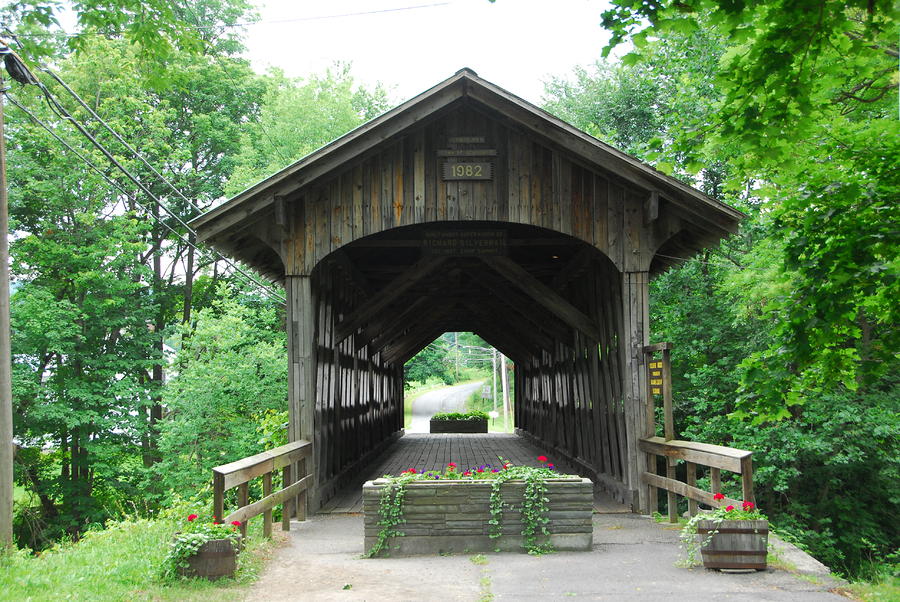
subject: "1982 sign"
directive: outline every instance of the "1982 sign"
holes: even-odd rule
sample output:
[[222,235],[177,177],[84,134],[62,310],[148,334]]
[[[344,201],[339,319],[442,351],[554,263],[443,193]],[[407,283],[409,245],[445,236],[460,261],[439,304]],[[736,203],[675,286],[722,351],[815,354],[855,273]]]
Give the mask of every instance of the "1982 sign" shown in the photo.
[[493,175],[493,164],[489,162],[460,162],[458,163],[444,162],[442,172],[443,176],[443,180],[491,180]]

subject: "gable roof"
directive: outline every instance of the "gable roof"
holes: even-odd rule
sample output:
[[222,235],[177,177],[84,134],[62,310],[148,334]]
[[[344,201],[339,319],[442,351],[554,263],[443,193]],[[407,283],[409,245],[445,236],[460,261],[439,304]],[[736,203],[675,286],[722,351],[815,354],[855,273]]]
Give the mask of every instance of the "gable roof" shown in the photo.
[[741,212],[704,194],[688,185],[589,135],[543,110],[480,77],[472,69],[464,68],[446,80],[336,139],[273,175],[252,186],[224,203],[191,221],[201,240],[213,239],[220,234],[254,221],[267,209],[273,206],[276,198],[286,196],[372,149],[376,146],[459,100],[467,98],[491,108],[507,117],[529,132],[552,143],[563,147],[589,164],[593,164],[649,191],[656,191],[667,200],[689,213],[707,228],[720,235],[736,231],[737,223],[746,216]]

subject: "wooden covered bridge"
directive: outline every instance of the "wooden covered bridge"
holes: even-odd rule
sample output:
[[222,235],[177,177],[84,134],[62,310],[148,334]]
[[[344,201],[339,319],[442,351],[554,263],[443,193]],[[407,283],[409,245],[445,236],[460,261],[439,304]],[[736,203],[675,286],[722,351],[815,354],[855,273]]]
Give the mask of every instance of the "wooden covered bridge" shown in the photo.
[[518,430],[582,467],[620,501],[646,512],[655,496],[646,477],[652,455],[640,440],[656,434],[644,353],[649,341],[648,286],[650,278],[670,266],[674,257],[688,257],[735,231],[743,214],[601,142],[464,69],[438,85],[329,144],[192,222],[206,242],[241,260],[286,288],[289,363],[290,440],[312,441],[308,501],[314,510],[366,461],[394,440],[403,427],[403,366],[407,360],[444,331],[474,331],[515,361],[515,423]]

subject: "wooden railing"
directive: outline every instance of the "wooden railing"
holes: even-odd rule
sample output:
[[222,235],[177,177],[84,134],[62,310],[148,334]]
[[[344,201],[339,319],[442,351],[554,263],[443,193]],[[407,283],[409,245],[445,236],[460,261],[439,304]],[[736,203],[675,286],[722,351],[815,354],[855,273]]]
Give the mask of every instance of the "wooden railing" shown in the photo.
[[[264,514],[264,533],[266,537],[271,537],[272,521],[272,509],[282,503],[282,529],[286,531],[290,529],[290,516],[295,513],[299,520],[306,520],[306,492],[312,483],[312,476],[308,474],[307,465],[312,449],[311,442],[301,440],[224,465],[213,468],[214,518],[223,522],[241,521],[241,534],[246,535],[247,521],[256,516]],[[223,518],[225,491],[238,487],[237,495],[239,508]],[[249,484],[253,479],[262,477],[263,498],[255,502],[249,503]],[[272,493],[273,475],[279,468],[282,472],[282,489]],[[291,468],[296,467],[296,476]]]
[[[650,494],[651,504],[658,506],[657,488],[667,490],[668,519],[672,522],[677,522],[677,495],[687,498],[689,514],[693,517],[699,511],[698,502],[714,507],[729,505],[740,506],[741,502],[727,497],[721,500],[715,500],[713,495],[721,492],[721,469],[741,475],[743,500],[755,502],[753,490],[752,469],[752,452],[729,447],[675,439],[671,378],[671,343],[660,343],[644,347],[644,351],[648,373],[648,406],[655,415],[655,394],[663,397],[663,437],[654,436],[640,439],[639,448],[650,455],[666,457],[666,476],[644,471],[640,480],[651,487]],[[698,465],[709,469],[711,491],[707,492],[696,487]],[[679,460],[686,461],[686,481],[676,480],[676,465]],[[660,354],[661,358],[654,360],[655,354]],[[652,466],[656,466],[655,457]]]
[[[671,439],[667,441],[661,437],[649,437],[640,440],[640,449],[647,453],[666,458],[666,477],[648,471],[642,474],[642,482],[651,486],[651,502],[657,501],[656,488],[667,490],[668,499],[668,517],[670,522],[677,522],[677,501],[675,496],[679,495],[688,499],[689,515],[694,516],[698,511],[698,502],[714,507],[731,504],[740,507],[741,501],[730,498],[715,500],[713,496],[721,491],[721,470],[727,470],[741,475],[743,500],[754,501],[752,474],[752,452],[723,446]],[[711,491],[705,491],[696,487],[698,465],[709,468],[710,484]],[[675,479],[675,467],[678,460],[686,461],[686,482]]]

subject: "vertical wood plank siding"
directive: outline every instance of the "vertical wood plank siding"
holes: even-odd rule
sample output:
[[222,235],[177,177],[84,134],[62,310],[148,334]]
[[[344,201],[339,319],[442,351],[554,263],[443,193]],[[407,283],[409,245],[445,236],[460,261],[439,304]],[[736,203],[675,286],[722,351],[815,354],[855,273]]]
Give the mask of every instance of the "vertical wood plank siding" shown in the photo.
[[[406,131],[401,137],[387,140],[378,150],[305,187],[296,197],[304,210],[294,212],[294,237],[285,244],[285,267],[287,275],[308,275],[326,255],[353,241],[395,227],[441,221],[497,220],[538,226],[573,236],[599,249],[621,271],[646,271],[656,246],[672,232],[658,233],[644,218],[644,191],[629,188],[612,174],[586,168],[562,150],[545,145],[496,116],[488,116],[478,109],[465,107]],[[491,161],[495,166],[492,180],[444,181],[441,176],[443,161]],[[490,150],[484,157],[440,157],[437,151],[462,148],[467,151]],[[483,136],[485,143],[453,144],[450,139],[463,136]]]

